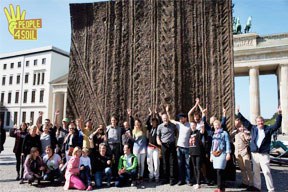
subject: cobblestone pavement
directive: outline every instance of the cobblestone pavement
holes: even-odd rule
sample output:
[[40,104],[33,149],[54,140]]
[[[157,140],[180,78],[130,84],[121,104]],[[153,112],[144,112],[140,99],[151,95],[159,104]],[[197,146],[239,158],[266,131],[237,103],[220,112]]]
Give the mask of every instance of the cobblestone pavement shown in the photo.
[[[15,181],[16,176],[15,163],[15,157],[12,151],[13,150],[14,140],[7,135],[7,139],[4,146],[5,150],[0,154],[0,191],[36,191],[50,192],[57,191],[63,191],[63,186],[46,186],[45,183],[40,185],[40,187],[32,186],[25,184],[20,185],[18,181]],[[94,191],[123,191],[127,192],[134,191],[147,191],[168,192],[173,191],[177,192],[181,191],[186,192],[196,191],[191,187],[186,185],[182,186],[178,186],[162,185],[156,186],[154,183],[144,182],[145,189],[133,187],[115,188],[116,187],[98,189]],[[277,192],[288,191],[287,183],[288,173],[288,166],[286,165],[279,166],[279,165],[272,164],[271,166],[274,183]],[[241,182],[241,177],[239,171],[237,171],[237,178],[236,182],[231,183],[227,183],[226,191],[244,191],[244,189],[237,187]],[[216,188],[205,185],[202,185],[202,188],[197,191],[202,192],[210,192]],[[262,189],[266,189],[263,174],[262,177]],[[280,140],[288,141],[288,137],[280,137]]]

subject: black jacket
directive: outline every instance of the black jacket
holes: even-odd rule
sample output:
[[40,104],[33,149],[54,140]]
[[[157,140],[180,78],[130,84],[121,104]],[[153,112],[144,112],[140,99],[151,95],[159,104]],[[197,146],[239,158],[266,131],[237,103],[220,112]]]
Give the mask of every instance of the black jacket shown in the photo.
[[29,134],[28,133],[25,137],[23,142],[22,153],[24,153],[25,156],[31,153],[30,152],[30,151],[32,147],[37,147],[40,152],[41,150],[41,144],[40,137],[41,136],[37,135],[34,137],[33,137]]

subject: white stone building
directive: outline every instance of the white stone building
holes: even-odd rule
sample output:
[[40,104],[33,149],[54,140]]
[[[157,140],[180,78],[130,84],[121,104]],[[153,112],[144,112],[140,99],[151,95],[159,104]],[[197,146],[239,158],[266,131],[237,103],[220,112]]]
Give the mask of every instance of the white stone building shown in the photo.
[[14,123],[18,125],[22,122],[30,122],[35,123],[41,110],[44,114],[42,117],[52,119],[53,109],[51,104],[53,101],[52,87],[50,82],[68,73],[69,67],[69,53],[52,46],[48,46],[29,50],[15,52],[4,54],[0,54],[0,117],[3,122],[3,127],[7,129],[13,127]]

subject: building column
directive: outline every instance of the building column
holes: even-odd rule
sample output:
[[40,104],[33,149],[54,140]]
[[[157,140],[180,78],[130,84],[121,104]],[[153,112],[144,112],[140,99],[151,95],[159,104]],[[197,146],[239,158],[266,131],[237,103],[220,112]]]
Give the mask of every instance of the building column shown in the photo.
[[256,117],[260,115],[260,107],[259,90],[259,71],[258,67],[254,67],[249,69],[249,73],[250,85],[249,89],[250,93],[250,121],[252,124],[256,124]]
[[280,65],[278,69],[278,87],[280,99],[279,105],[280,103],[282,110],[282,119],[281,132],[284,133],[288,134],[288,65]]
[[52,100],[52,121],[50,122],[54,123],[55,119],[55,115],[56,105],[56,100],[55,102],[56,97],[56,93],[54,92],[53,91]]
[[67,92],[65,92],[64,95],[64,102],[63,113],[63,117],[66,117],[66,113],[67,101]]

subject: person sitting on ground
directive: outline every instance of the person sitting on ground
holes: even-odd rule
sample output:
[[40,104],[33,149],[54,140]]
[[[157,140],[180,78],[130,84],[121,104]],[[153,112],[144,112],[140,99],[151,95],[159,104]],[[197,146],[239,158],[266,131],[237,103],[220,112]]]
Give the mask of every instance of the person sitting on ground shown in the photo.
[[49,181],[53,183],[54,181],[58,182],[62,182],[60,180],[61,176],[59,167],[60,168],[63,165],[62,162],[60,155],[54,153],[54,149],[49,145],[47,146],[46,147],[46,151],[45,149],[46,154],[43,158],[43,161],[46,166],[46,169],[45,174],[43,178],[45,181]]
[[82,152],[80,147],[75,147],[72,154],[73,155],[71,159],[68,162],[65,174],[65,177],[66,181],[64,186],[64,190],[68,190],[70,188],[74,188],[80,190],[85,190],[86,188],[85,184],[82,181],[79,177],[80,171],[79,167],[80,163],[80,157]]
[[124,155],[121,156],[119,160],[118,169],[119,178],[118,181],[115,182],[115,186],[117,187],[121,187],[125,185],[129,180],[130,178],[132,181],[131,186],[135,186],[135,182],[137,177],[137,166],[138,164],[137,157],[131,153],[131,149],[129,145],[130,144],[125,144],[124,147]]
[[106,154],[107,150],[105,143],[101,143],[99,146],[99,151],[96,151],[95,149],[93,156],[95,156],[95,160],[92,163],[92,173],[94,173],[95,179],[95,184],[97,188],[101,188],[102,186],[103,176],[106,176],[107,182],[107,187],[110,187],[112,173],[111,166],[112,162],[110,157]]
[[90,175],[91,169],[91,162],[89,156],[88,158],[89,149],[87,148],[83,148],[82,152],[82,156],[80,158],[80,177],[83,182],[87,187],[87,191],[88,191],[92,190],[91,181],[91,173]]
[[[36,134],[38,129],[36,125],[33,125],[28,128],[29,132],[25,137],[23,141],[21,157],[23,160],[23,162],[25,158],[26,160],[27,155],[29,155],[31,151],[32,148],[35,147],[39,150],[41,149],[41,145],[40,136]],[[20,184],[23,184],[23,179],[21,179]]]
[[282,111],[280,105],[278,109],[278,115],[275,124],[269,126],[264,124],[264,118],[260,116],[257,117],[256,120],[257,125],[253,125],[240,113],[239,106],[237,109],[238,117],[246,128],[251,132],[251,138],[250,147],[252,158],[254,176],[253,177],[254,187],[246,190],[255,191],[261,191],[261,183],[260,166],[264,175],[266,183],[267,188],[269,192],[274,192],[275,190],[273,183],[270,167],[270,150],[271,138],[272,134],[276,131],[281,127],[282,117]]
[[32,147],[30,151],[30,155],[27,156],[25,161],[24,164],[24,179],[28,180],[28,183],[31,184],[37,179],[39,185],[41,178],[42,180],[42,173],[45,169],[45,167],[41,157],[40,158],[39,149],[35,147]]

